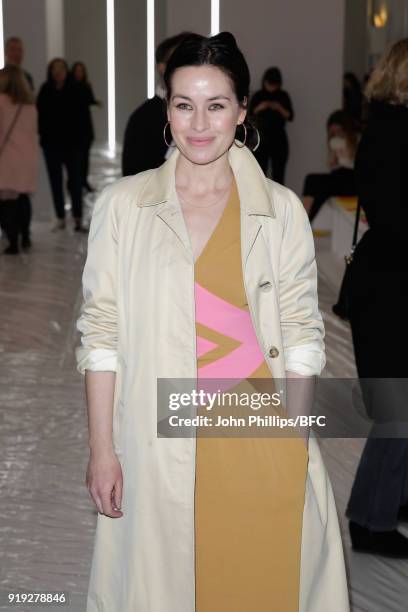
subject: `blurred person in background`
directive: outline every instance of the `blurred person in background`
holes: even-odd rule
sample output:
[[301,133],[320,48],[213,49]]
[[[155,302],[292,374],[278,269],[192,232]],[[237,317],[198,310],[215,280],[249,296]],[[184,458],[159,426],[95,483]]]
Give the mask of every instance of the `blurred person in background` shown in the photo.
[[[407,422],[407,398],[408,364],[406,353],[408,342],[408,330],[406,322],[408,310],[408,273],[406,265],[408,246],[408,39],[404,39],[394,45],[385,55],[370,77],[365,93],[369,104],[369,117],[358,148],[355,167],[359,201],[366,215],[369,227],[356,247],[351,271],[350,320],[357,368],[368,413],[374,421],[373,429],[364,449],[356,475],[346,513],[350,520],[349,526],[353,550],[396,558],[408,559],[408,538],[397,529],[398,521],[408,521],[408,439],[401,437],[401,425]],[[377,435],[385,426],[389,432],[388,437]]]
[[362,116],[363,95],[362,94],[361,84],[355,74],[351,72],[345,72],[343,79],[343,109],[358,122],[361,122]]
[[9,241],[9,245],[4,252],[11,255],[19,253],[19,237],[21,237],[21,245],[23,249],[28,249],[31,245],[30,232],[31,210],[30,194],[35,191],[37,181],[38,153],[37,113],[32,92],[23,71],[15,65],[8,65],[0,71],[0,212],[1,224]]
[[82,120],[77,120],[84,114],[84,100],[80,89],[73,81],[69,74],[67,63],[64,59],[56,58],[48,64],[47,80],[41,87],[37,101],[39,116],[40,143],[42,147],[47,168],[57,220],[54,230],[65,229],[65,202],[63,182],[63,167],[67,170],[68,182],[68,189],[71,197],[72,209],[72,214],[75,224],[74,231],[85,231],[82,225],[82,197],[84,144],[86,137],[83,132],[84,128]]
[[101,106],[101,102],[95,99],[93,89],[88,77],[87,69],[83,62],[77,61],[72,65],[71,73],[74,80],[81,89],[81,94],[82,104],[81,113],[77,120],[80,123],[79,130],[82,136],[83,152],[83,187],[89,192],[95,191],[88,181],[90,152],[94,137],[94,130],[91,111],[91,106]]
[[354,119],[343,110],[338,110],[330,115],[327,122],[328,165],[331,172],[316,174],[310,174],[306,176],[303,191],[303,202],[308,213],[311,224],[326,201],[332,196],[356,196],[356,189],[354,163],[359,135],[357,124]]
[[280,69],[276,67],[271,67],[264,73],[262,81],[262,88],[253,95],[249,108],[249,112],[253,119],[255,125],[260,133],[260,145],[254,153],[258,162],[266,175],[270,161],[272,165],[272,179],[284,185],[286,165],[289,155],[289,144],[285,127],[287,121],[293,121],[294,115],[292,103],[289,94],[282,87],[283,80]]
[[158,167],[164,162],[169,148],[163,137],[164,129],[167,124],[165,94],[165,89],[162,81],[168,60],[174,50],[190,33],[183,32],[175,36],[166,39],[159,44],[155,53],[156,65],[160,80],[156,88],[155,96],[147,100],[133,112],[129,119],[125,130],[122,157],[122,176],[133,175],[145,170]]
[[[22,68],[24,57],[24,48],[22,40],[18,36],[13,36],[8,38],[5,44],[5,65],[13,65]],[[23,69],[22,69],[31,89],[34,90],[34,82],[32,77],[30,73]]]

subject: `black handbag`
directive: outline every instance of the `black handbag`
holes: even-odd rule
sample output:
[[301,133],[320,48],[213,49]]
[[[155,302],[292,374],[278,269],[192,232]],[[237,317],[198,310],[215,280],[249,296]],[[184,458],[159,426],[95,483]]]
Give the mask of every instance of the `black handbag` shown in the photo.
[[345,256],[346,267],[340,289],[337,303],[332,306],[332,312],[345,321],[349,321],[350,315],[351,276],[351,271],[354,258],[355,257],[354,252],[357,244],[358,230],[361,208],[359,199],[356,212],[353,235],[352,244],[349,254]]

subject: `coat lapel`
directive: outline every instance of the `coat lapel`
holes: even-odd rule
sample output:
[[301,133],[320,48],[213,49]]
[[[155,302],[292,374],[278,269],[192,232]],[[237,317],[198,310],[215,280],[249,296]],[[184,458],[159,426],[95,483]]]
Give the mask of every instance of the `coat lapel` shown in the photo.
[[229,154],[229,159],[236,180],[239,193],[241,209],[241,245],[243,265],[245,269],[250,254],[260,233],[262,225],[262,217],[275,217],[275,210],[273,200],[269,190],[267,180],[263,172],[252,153],[246,148],[241,149],[232,145]]
[[185,248],[191,251],[191,245],[187,229],[175,186],[175,173],[177,160],[180,154],[177,149],[170,156],[165,163],[156,170],[152,171],[144,187],[140,193],[137,204],[142,207],[149,206],[157,206],[156,214],[177,236]]
[[157,212],[157,216],[163,220],[166,224],[176,235],[187,250],[191,250],[191,245],[190,240],[182,211],[180,206],[173,202],[171,204],[165,207],[161,207]]
[[[259,234],[262,225],[260,217],[264,216],[275,217],[275,209],[266,178],[252,153],[246,147],[240,148],[232,145],[228,153],[229,161],[235,177],[239,194],[241,210],[241,235],[243,264],[245,264]],[[144,187],[141,191],[137,202],[138,206],[157,206],[156,214],[177,236],[185,248],[191,251],[190,240],[181,207],[175,187],[175,173],[177,161],[180,154],[177,148],[164,164],[156,170],[152,171]]]

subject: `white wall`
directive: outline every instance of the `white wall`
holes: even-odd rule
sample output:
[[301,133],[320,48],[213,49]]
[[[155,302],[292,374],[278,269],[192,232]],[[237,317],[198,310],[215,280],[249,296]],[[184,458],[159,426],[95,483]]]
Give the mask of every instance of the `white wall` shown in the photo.
[[[167,17],[166,26],[167,36],[172,36],[177,34],[182,31],[193,31],[203,35],[209,35],[211,27],[211,0],[166,0],[167,4]],[[221,4],[225,0],[220,0]],[[234,2],[237,6],[237,0]],[[238,0],[239,4],[242,1]],[[248,2],[245,0],[245,4]]]
[[368,65],[368,53],[367,0],[346,0],[345,7],[345,33],[344,56],[344,71],[350,71],[356,74],[359,79],[362,80],[367,71]]
[[271,65],[277,65],[282,69],[285,87],[292,96],[296,117],[288,129],[291,151],[287,175],[287,184],[297,192],[301,190],[305,174],[309,172],[325,170],[326,150],[325,122],[330,113],[341,106],[342,88],[344,23],[344,0],[310,0],[304,3],[297,0],[253,0],[239,3],[235,0],[221,0],[221,30],[230,30],[235,36],[250,65],[253,91],[258,88],[264,70]]
[[64,19],[64,0],[46,0],[46,21],[47,43],[47,55],[49,60],[55,57],[64,57],[65,53]]
[[117,113],[117,140],[122,143],[124,132],[129,115],[147,97],[146,52],[146,1],[121,0],[117,2],[115,12],[116,16],[115,23],[116,53],[116,91]]
[[[70,65],[76,61],[83,61],[87,67],[96,98],[102,102],[103,108],[92,108],[95,129],[96,142],[105,143],[107,139],[107,63],[106,20],[106,0],[64,0],[64,11],[65,57]],[[116,44],[121,45],[121,39],[117,36]]]
[[11,36],[18,36],[23,40],[25,48],[25,57],[24,66],[33,76],[37,91],[45,77],[46,72],[47,54],[46,17],[46,11],[45,0],[3,0],[4,28],[4,33],[5,39]]
[[[132,111],[145,100],[147,94],[146,75],[146,0],[115,0],[115,57],[116,79],[116,125],[118,143],[122,142],[125,128],[128,118]],[[96,138],[97,143],[105,143],[107,139],[107,56],[106,33],[106,0],[65,0],[65,40],[66,56],[70,63],[76,60],[83,60],[87,66],[96,97],[103,102],[103,109],[93,109]],[[161,38],[165,17],[165,9],[163,0],[156,0],[157,34]]]

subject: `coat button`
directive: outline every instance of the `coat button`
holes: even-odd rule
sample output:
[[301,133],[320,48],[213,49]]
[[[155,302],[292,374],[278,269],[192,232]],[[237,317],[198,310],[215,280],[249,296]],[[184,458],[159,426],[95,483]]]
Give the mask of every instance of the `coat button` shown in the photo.
[[265,281],[261,283],[260,282],[259,287],[260,289],[265,292],[271,291],[272,287],[272,285],[269,281]]
[[279,354],[279,350],[275,347],[274,346],[269,349],[269,356],[272,358],[276,358]]

